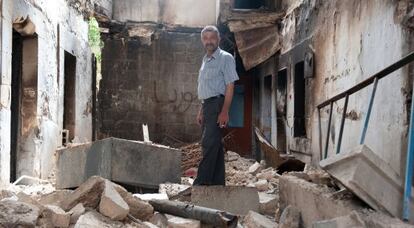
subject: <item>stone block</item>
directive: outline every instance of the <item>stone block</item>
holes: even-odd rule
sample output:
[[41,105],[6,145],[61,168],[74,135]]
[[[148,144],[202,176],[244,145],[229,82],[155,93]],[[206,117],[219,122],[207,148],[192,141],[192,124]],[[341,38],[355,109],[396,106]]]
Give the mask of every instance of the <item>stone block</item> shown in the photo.
[[61,207],[66,211],[71,209],[79,203],[82,203],[86,207],[96,208],[99,204],[102,192],[104,188],[105,183],[105,179],[97,176],[92,176],[94,177],[89,178],[86,182],[80,185],[74,192],[69,195],[67,199],[63,200],[61,203]]
[[[151,188],[158,188],[159,184],[168,182],[173,183],[180,183],[181,179],[181,172],[180,168],[181,160],[181,151],[160,145],[152,144],[136,141],[125,140],[113,138],[108,139],[96,141],[91,144],[87,144],[64,149],[57,151],[57,174],[56,176],[57,188],[64,188],[77,187],[88,178],[94,175],[98,175],[113,181],[130,185]],[[159,164],[156,166],[151,164]]]
[[375,212],[371,210],[364,210],[360,211],[354,211],[347,215],[341,216],[333,219],[314,222],[313,228],[346,228],[350,227],[357,228],[410,228],[414,227],[414,226],[406,223],[396,218],[390,217],[389,215],[379,212]]
[[278,226],[279,225],[275,222],[260,214],[253,211],[249,211],[247,215],[245,216],[244,221],[244,227],[249,228],[277,228]]
[[279,206],[281,213],[287,206],[291,205],[299,209],[301,213],[301,227],[312,227],[313,222],[316,221],[338,217],[351,212],[351,211],[363,208],[360,201],[351,198],[339,199],[334,197],[334,190],[327,187],[322,187],[316,184],[288,174],[285,174],[279,178]]
[[44,213],[45,217],[49,217],[51,220],[54,227],[69,227],[70,221],[70,213],[66,213],[64,210],[57,206],[51,205],[45,205],[45,209]]
[[111,182],[107,181],[105,181],[105,187],[102,193],[100,202],[99,207],[99,212],[113,220],[122,220],[126,218],[129,212],[129,207],[127,203],[125,202],[121,196],[115,189]]
[[280,216],[279,228],[299,228],[300,224],[300,211],[296,208],[292,206],[287,206],[282,213],[281,218]]
[[[403,179],[391,168],[389,164],[381,159],[365,145],[360,145],[349,152],[335,155],[320,162],[320,166],[352,192],[374,209],[387,212],[397,217],[402,217],[403,191]],[[414,197],[411,198],[411,222],[414,222]]]
[[74,226],[74,228],[110,228],[108,227],[115,228],[122,228],[126,226],[122,223],[118,221],[113,221],[106,217],[95,211],[90,211],[80,216],[77,222]]
[[154,212],[154,208],[147,202],[135,197],[124,188],[121,186],[114,183],[112,183],[117,191],[123,199],[128,205],[130,209],[129,212],[132,216],[138,219],[142,220],[147,221],[152,217]]
[[5,200],[0,203],[0,223],[2,227],[35,227],[38,218],[40,214],[40,209],[33,205],[21,202],[10,200]]
[[86,210],[82,203],[79,203],[69,211],[70,216],[70,223],[75,225],[80,216],[86,212]]
[[268,194],[263,192],[259,192],[260,213],[263,214],[271,216],[274,216],[276,211],[278,207],[279,198],[278,195],[272,194]]
[[248,172],[252,174],[253,175],[255,175],[260,172],[263,168],[260,163],[256,162],[254,164],[250,166]]
[[232,186],[227,187],[223,186],[193,186],[191,196],[191,202],[196,205],[225,211],[235,214],[240,215],[246,215],[250,211],[254,211],[259,212],[260,208],[259,197],[257,190],[258,189],[246,187]]

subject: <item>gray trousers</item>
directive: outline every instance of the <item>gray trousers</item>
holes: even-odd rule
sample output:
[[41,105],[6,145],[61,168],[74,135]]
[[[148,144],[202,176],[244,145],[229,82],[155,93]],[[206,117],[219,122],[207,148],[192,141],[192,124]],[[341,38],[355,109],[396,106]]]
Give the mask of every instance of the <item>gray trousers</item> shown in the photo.
[[224,97],[214,98],[205,100],[202,106],[203,119],[202,130],[202,139],[201,143],[202,147],[203,157],[199,165],[197,177],[194,182],[194,185],[225,185],[225,167],[223,146],[222,139],[222,130],[219,126],[217,122],[220,111],[221,112],[224,102]]

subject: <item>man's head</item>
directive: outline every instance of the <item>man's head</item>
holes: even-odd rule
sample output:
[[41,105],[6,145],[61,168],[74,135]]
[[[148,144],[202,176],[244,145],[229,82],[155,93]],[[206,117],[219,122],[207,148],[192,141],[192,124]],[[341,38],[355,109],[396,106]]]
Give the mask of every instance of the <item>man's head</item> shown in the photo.
[[218,48],[220,40],[220,34],[216,26],[207,26],[202,30],[201,34],[201,38],[203,45],[205,48],[207,52],[212,52],[216,50]]

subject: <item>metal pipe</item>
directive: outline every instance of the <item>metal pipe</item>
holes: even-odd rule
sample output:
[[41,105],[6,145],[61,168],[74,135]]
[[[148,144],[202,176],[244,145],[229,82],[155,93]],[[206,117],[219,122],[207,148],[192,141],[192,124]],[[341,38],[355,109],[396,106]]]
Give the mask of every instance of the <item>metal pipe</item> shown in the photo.
[[342,140],[343,135],[344,125],[346,117],[347,110],[349,98],[349,95],[346,95],[345,100],[344,107],[342,115],[340,128],[339,132],[338,143],[337,147],[336,154],[339,154],[340,152]]
[[323,156],[322,140],[322,131],[321,116],[321,111],[318,107],[318,117],[319,133],[319,140],[320,156],[320,160],[322,160]]
[[375,78],[373,86],[372,94],[371,95],[367,112],[361,136],[360,143],[361,145],[364,144],[369,122],[371,114],[374,101],[375,96],[379,78]]
[[327,129],[327,133],[325,146],[325,150],[324,159],[326,159],[328,154],[329,139],[330,133],[331,124],[333,109],[333,102],[331,102],[330,107],[328,124]]
[[204,207],[197,206],[177,201],[161,200],[152,200],[148,202],[154,207],[154,210],[159,212],[173,215],[185,218],[189,218],[201,221],[201,222],[215,226],[222,227],[237,227],[238,221],[238,217],[235,215],[226,212],[208,208]]
[[412,183],[413,174],[414,162],[414,89],[413,91],[411,103],[411,114],[410,116],[409,135],[408,139],[407,156],[405,175],[404,192],[403,207],[403,220],[404,220],[408,221],[410,216],[411,193]]

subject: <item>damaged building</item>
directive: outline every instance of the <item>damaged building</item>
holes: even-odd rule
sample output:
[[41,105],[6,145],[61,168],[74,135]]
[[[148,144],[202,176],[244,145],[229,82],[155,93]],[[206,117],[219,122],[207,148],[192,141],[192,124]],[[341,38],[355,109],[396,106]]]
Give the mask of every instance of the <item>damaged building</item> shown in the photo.
[[[7,227],[18,225],[32,227],[202,227],[314,227],[414,227],[414,198],[411,191],[414,160],[413,63],[413,30],[414,4],[408,0],[360,1],[318,0],[66,0],[0,0],[1,15],[0,154],[0,225]],[[200,40],[200,32],[206,25],[217,25],[221,36],[220,48],[233,55],[240,80],[236,82],[229,123],[224,132],[226,186],[192,186],[203,153],[200,144],[201,130],[196,120],[201,103],[197,94],[198,75],[205,51]],[[102,46],[102,58],[95,58],[90,38],[90,19],[97,19]],[[14,214],[20,208],[26,208],[20,220]]]
[[1,147],[1,182],[5,184],[25,175],[38,178],[46,179],[53,174],[55,160],[54,156],[56,149],[63,146],[69,142],[86,142],[92,140],[92,119],[94,82],[93,77],[93,59],[88,40],[88,18],[93,8],[85,8],[85,3],[74,1],[44,1],[6,0],[1,2],[1,44],[2,56],[1,70],[2,74],[1,87],[1,132],[0,137]]

